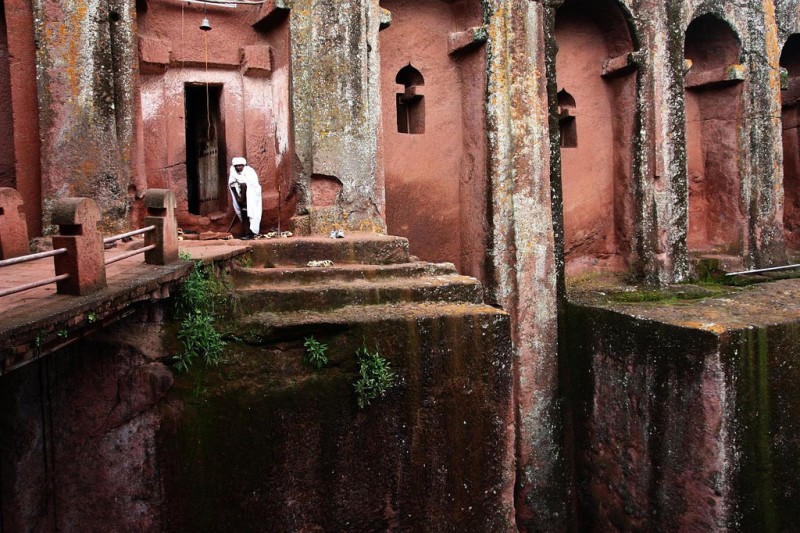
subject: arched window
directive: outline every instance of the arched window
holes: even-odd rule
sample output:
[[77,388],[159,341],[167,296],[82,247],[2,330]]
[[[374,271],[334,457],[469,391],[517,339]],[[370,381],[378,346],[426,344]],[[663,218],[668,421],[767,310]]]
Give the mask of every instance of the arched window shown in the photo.
[[421,88],[424,84],[424,78],[418,70],[409,64],[401,69],[396,76],[396,84],[404,86],[404,92],[396,94],[397,118],[398,133],[421,134],[425,132],[425,111],[424,98]]
[[563,148],[574,148],[578,146],[577,141],[577,128],[576,119],[574,114],[576,107],[575,98],[564,89],[557,93],[557,101],[559,109],[559,115],[560,145]]

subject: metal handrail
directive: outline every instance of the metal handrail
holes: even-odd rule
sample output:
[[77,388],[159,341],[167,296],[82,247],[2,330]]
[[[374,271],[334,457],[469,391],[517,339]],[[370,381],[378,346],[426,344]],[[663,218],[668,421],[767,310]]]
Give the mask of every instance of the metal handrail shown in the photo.
[[129,237],[141,234],[143,234],[156,229],[156,225],[151,225],[144,228],[113,236],[104,239],[102,243],[107,244]]
[[[6,289],[0,289],[0,297],[7,296],[60,281],[69,278],[69,274],[62,274],[56,276]],[[9,266],[63,254],[67,252],[66,247],[53,250],[25,255],[0,261],[0,267]],[[156,225],[151,225],[146,227],[103,239],[104,244],[112,243],[125,238],[141,234],[147,233],[156,229]],[[109,265],[136,255],[141,254],[156,248],[156,245],[149,245],[138,249],[133,250],[105,260],[105,265]]]
[[4,260],[0,260],[0,267],[9,266],[22,263],[63,254],[67,252],[67,248],[60,248],[58,249],[21,256]]
[[152,244],[147,246],[121,254],[119,255],[105,260],[105,265],[109,265],[114,263],[128,258],[148,251],[156,248],[156,245]]
[[9,295],[57,282],[69,278],[69,274],[61,274],[53,277],[19,286],[6,289],[0,290],[0,297]]
[[[136,255],[141,254],[156,248],[156,245],[152,244],[135,250],[129,251],[114,257],[105,260],[104,265],[109,265]],[[135,230],[103,239],[104,244],[110,243],[129,237],[153,231],[157,228],[154,224],[137,230]]]
[[793,264],[781,266],[750,270],[730,273],[727,273],[726,276],[734,276],[752,274],[756,274],[764,272],[769,272],[773,271],[786,270],[800,267],[800,264]]

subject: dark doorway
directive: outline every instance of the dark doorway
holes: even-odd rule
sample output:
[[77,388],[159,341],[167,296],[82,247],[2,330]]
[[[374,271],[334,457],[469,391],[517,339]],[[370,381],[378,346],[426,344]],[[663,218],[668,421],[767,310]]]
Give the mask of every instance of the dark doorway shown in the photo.
[[12,100],[9,61],[9,53],[6,22],[4,6],[4,2],[0,1],[0,126],[0,175],[0,187],[17,188],[15,169],[15,152],[12,121]]
[[220,192],[225,190],[225,165],[226,157],[224,151],[224,133],[220,110],[222,85],[186,84],[185,89],[186,153],[188,211],[193,214],[204,215],[220,210],[220,198],[226,197]]

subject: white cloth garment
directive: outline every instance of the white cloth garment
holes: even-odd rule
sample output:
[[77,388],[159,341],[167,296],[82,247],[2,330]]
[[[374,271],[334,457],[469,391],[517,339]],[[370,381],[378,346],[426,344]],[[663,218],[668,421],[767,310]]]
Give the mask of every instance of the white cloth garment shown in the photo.
[[[236,187],[237,191],[240,191],[239,186],[244,183],[247,187],[246,196],[246,207],[250,225],[250,231],[255,234],[260,234],[260,225],[262,213],[262,206],[261,189],[256,172],[249,166],[245,166],[241,173],[237,172],[233,165],[230,168],[228,184]],[[232,203],[237,216],[241,219],[241,209],[232,193],[231,192]],[[234,163],[241,164],[238,160],[243,160],[243,158],[234,158]]]

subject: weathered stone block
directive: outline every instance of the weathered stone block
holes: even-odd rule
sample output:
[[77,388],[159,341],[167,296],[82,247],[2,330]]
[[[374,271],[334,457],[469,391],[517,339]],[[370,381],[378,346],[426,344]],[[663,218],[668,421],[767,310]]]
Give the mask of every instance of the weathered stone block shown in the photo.
[[155,245],[155,248],[145,253],[145,260],[147,264],[165,265],[178,260],[178,242],[177,225],[175,214],[176,201],[171,189],[150,189],[145,193],[144,200],[148,215],[145,219],[145,226],[155,225],[155,230],[145,234],[145,246]]
[[7,259],[24,255],[29,253],[28,234],[24,213],[22,196],[14,189],[10,188],[0,187],[0,259]]
[[260,6],[256,21],[252,25],[262,31],[263,31],[273,26],[286,15],[291,8],[291,0],[268,0]]
[[53,249],[66,248],[68,252],[54,257],[56,275],[68,274],[69,278],[57,281],[57,290],[59,294],[84,295],[106,287],[103,239],[96,227],[101,218],[99,209],[93,200],[86,198],[66,198],[58,201],[53,211],[52,224],[60,226],[60,235],[53,237]]
[[472,27],[466,31],[451,33],[449,37],[449,54],[455,54],[471,50],[484,43],[488,40],[488,31],[486,26]]
[[602,76],[606,77],[616,75],[620,75],[632,72],[641,66],[644,61],[644,55],[642,51],[636,52],[626,53],[616,57],[610,58],[604,62],[602,70]]
[[748,68],[744,65],[736,64],[707,71],[695,72],[689,71],[685,77],[685,86],[687,89],[708,87],[739,82],[747,79],[748,73]]
[[386,9],[382,8],[380,10],[380,16],[379,29],[382,30],[387,28],[391,25],[392,21],[392,12]]
[[[569,325],[563,361],[571,403],[579,504],[583,516],[592,518],[582,526],[592,530],[624,529],[784,531],[800,521],[800,511],[796,503],[800,488],[796,471],[780,465],[796,465],[800,459],[800,404],[794,384],[800,376],[799,306],[800,280],[776,281],[740,292],[733,290],[722,297],[680,302],[615,303],[603,297],[568,304],[566,318]],[[687,287],[666,297],[698,290]],[[637,300],[636,293],[626,292],[625,300]]]
[[270,77],[272,70],[272,56],[271,47],[267,45],[255,45],[251,46],[246,46],[241,49],[241,57],[242,73],[247,76],[264,77]]

